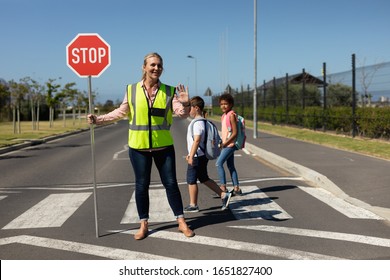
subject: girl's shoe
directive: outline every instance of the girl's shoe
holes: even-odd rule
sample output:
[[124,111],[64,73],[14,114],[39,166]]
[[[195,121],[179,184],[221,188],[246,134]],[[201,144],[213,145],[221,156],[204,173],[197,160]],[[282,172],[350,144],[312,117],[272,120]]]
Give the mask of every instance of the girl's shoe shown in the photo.
[[222,206],[221,210],[223,211],[227,209],[231,198],[232,197],[232,193],[230,192],[225,192],[225,196],[222,199]]
[[237,190],[234,190],[234,188],[231,192],[233,196],[241,196],[242,194],[242,190],[241,189]]

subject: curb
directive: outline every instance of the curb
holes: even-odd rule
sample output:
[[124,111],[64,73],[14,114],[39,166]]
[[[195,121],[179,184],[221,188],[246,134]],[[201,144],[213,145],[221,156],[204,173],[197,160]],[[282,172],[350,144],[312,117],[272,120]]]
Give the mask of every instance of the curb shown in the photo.
[[351,204],[365,209],[372,212],[381,217],[385,219],[390,221],[390,209],[371,205],[358,199],[351,197],[347,194],[335,184],[327,177],[313,170],[267,151],[247,142],[246,141],[245,148],[251,153],[256,155],[260,157],[264,160],[296,176],[302,177],[309,182],[315,187],[324,189],[330,192],[339,198],[340,198]]
[[88,129],[90,128],[86,129],[82,129],[62,134],[59,134],[40,139],[31,140],[27,140],[23,143],[13,145],[0,148],[0,155],[3,154],[17,150],[33,146],[38,145],[52,141],[57,139],[62,138],[76,134],[90,130]]

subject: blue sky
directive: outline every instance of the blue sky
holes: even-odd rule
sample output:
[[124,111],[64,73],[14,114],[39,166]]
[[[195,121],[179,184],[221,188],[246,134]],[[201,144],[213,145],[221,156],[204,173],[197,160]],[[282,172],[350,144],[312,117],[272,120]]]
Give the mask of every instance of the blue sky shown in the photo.
[[[0,0],[0,24],[2,33],[0,45],[0,78],[17,81],[21,78],[29,76],[43,83],[49,79],[61,77],[60,84],[75,82],[80,90],[87,90],[87,79],[78,77],[66,64],[66,45],[79,33],[98,33],[111,47],[111,65],[100,77],[92,79],[92,86],[98,93],[98,101],[122,100],[126,84],[140,81],[143,56],[150,52],[158,52],[163,56],[165,69],[161,81],[174,85],[181,83],[189,85],[191,94],[203,95],[208,86],[214,93],[220,93],[229,83],[234,89],[254,85],[254,0],[105,0],[70,0],[64,1],[42,0]],[[326,62],[328,74],[350,70],[352,53],[356,54],[358,66],[390,61],[390,34],[388,30],[390,23],[390,0],[257,0],[257,83],[277,77],[301,72],[303,68],[314,76],[321,75],[322,62]],[[195,80],[195,60],[187,58],[187,54],[196,57],[197,73]]]

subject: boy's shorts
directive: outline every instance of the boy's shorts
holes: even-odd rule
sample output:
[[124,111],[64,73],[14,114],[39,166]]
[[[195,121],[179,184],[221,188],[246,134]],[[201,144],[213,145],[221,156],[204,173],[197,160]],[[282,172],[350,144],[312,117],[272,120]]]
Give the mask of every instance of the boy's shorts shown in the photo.
[[196,184],[198,179],[201,183],[205,182],[209,180],[207,169],[208,160],[206,156],[201,156],[199,157],[194,157],[193,161],[193,165],[188,164],[187,171],[187,184]]

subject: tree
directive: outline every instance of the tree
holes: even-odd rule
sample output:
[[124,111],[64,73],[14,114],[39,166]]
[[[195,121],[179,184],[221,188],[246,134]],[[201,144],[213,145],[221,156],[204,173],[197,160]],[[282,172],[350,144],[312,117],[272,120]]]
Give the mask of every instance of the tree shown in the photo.
[[335,84],[332,84],[328,86],[327,91],[327,102],[329,106],[329,107],[344,106],[349,106],[349,108],[352,104],[352,87],[339,83]]
[[361,73],[360,77],[361,85],[363,90],[362,97],[362,106],[364,107],[366,102],[364,101],[367,100],[368,105],[370,108],[371,104],[372,95],[368,90],[377,71],[383,66],[383,63],[376,64],[368,67],[372,70],[371,71],[367,71],[368,66],[367,68],[365,65],[365,61],[364,59],[363,64],[363,65],[360,69],[360,73]]
[[109,112],[113,110],[114,108],[115,110],[115,106],[113,101],[111,100],[107,100],[103,106],[103,108],[102,108],[104,112]]
[[0,122],[3,118],[7,118],[7,116],[9,112],[10,99],[10,95],[8,83],[4,80],[0,79]]
[[[40,112],[40,105],[44,98],[43,94],[44,92],[44,86],[40,84],[34,80],[32,80],[32,86],[31,84],[32,92],[33,104],[35,104],[36,108],[35,120],[35,124],[34,129],[39,130]],[[34,124],[34,119],[32,116],[32,120]]]
[[13,120],[14,134],[21,134],[20,113],[21,104],[29,90],[27,84],[23,82],[23,79],[20,81],[24,83],[18,83],[12,80],[9,82],[9,86],[11,95],[11,105],[13,113]]
[[84,91],[82,92],[78,91],[77,94],[77,98],[76,96],[78,112],[79,124],[81,121],[81,112],[84,107],[86,113],[87,115],[88,97],[88,93]]
[[56,106],[57,101],[54,97],[53,94],[57,91],[60,86],[59,84],[55,84],[56,79],[49,79],[48,82],[46,82],[47,89],[46,94],[47,92],[46,99],[47,104],[49,107],[49,120],[50,126],[49,124],[50,129],[53,125],[54,117],[55,104]]
[[39,118],[40,104],[42,97],[43,92],[45,88],[36,81],[30,77],[26,77],[22,79],[21,79],[25,85],[27,85],[28,92],[27,93],[27,98],[30,102],[30,107],[32,126],[32,130],[39,130]]
[[63,127],[66,127],[66,111],[69,105],[73,103],[74,98],[77,92],[77,90],[73,88],[76,84],[73,82],[69,83],[67,83],[60,92],[55,97],[55,98],[61,106],[63,114]]

